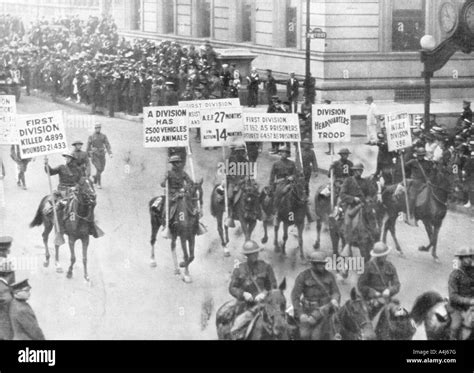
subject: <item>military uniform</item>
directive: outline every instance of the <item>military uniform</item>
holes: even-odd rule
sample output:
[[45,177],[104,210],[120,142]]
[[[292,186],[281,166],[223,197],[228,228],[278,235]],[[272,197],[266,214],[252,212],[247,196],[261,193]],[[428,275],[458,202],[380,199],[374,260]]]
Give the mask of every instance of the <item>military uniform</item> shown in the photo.
[[105,151],[110,155],[112,154],[111,147],[109,142],[107,136],[101,133],[95,133],[89,137],[87,147],[87,152],[91,157],[92,163],[95,167],[97,171],[96,175],[94,179],[100,186],[101,180],[101,175],[104,170],[106,164]]
[[[173,169],[168,172],[167,176],[168,180],[168,194],[171,202],[177,193],[178,193],[188,185],[192,185],[193,183],[192,179],[189,176],[184,170],[177,170]],[[166,179],[161,183],[161,187],[166,187]]]
[[353,176],[346,179],[343,184],[341,189],[340,196],[341,201],[344,205],[349,206],[353,206],[355,203],[355,197],[358,197],[362,202],[368,197],[374,196],[377,192],[377,190],[371,181],[367,179],[361,178],[357,178]]
[[75,159],[75,162],[77,166],[81,171],[82,175],[81,176],[89,178],[90,174],[90,162],[89,157],[87,152],[80,150],[75,149],[72,153]]
[[296,166],[294,162],[288,159],[281,159],[273,164],[271,171],[270,178],[270,185],[273,186],[280,180],[284,179],[291,176],[296,176]]
[[0,277],[0,340],[13,340],[13,331],[9,315],[9,309],[12,299],[12,297],[9,285],[3,280]]
[[392,152],[389,152],[387,142],[384,140],[376,142],[379,149],[377,160],[377,166],[376,175],[381,175],[384,179],[387,185],[392,185],[394,182],[394,170],[395,166],[393,160],[396,156],[396,153]]
[[425,159],[412,159],[406,163],[405,168],[406,173],[408,178],[412,179],[412,183],[408,186],[407,191],[409,198],[410,213],[414,216],[416,205],[416,201],[417,197],[424,187],[429,180],[431,175],[434,170],[434,166],[433,162]]
[[239,264],[239,266],[233,271],[229,288],[229,293],[239,301],[245,301],[243,296],[244,292],[250,293],[254,298],[260,293],[264,291],[269,291],[277,288],[277,284],[273,269],[270,265],[259,259],[252,268],[251,268],[247,262]]
[[465,193],[467,196],[468,203],[473,204],[474,204],[474,156],[468,159],[467,159],[465,164],[464,165],[463,169],[464,177],[464,189]]
[[69,189],[77,185],[81,178],[81,171],[77,167],[65,165],[61,165],[55,168],[52,168],[48,165],[45,166],[45,171],[48,172],[48,168],[50,176],[59,175],[59,181],[58,190],[64,198],[66,197]]
[[9,314],[13,332],[13,340],[45,340],[45,337],[38,323],[35,313],[27,301],[21,300],[13,299],[10,305]]
[[364,299],[370,302],[370,317],[373,318],[383,305],[377,302],[377,297],[376,292],[381,293],[382,294],[388,288],[391,297],[399,293],[400,289],[400,283],[396,269],[392,263],[388,261],[383,262],[383,264],[377,264],[374,258],[366,263],[364,272],[360,277],[358,281],[358,289]]
[[318,173],[318,165],[316,157],[314,150],[310,149],[303,149],[302,152],[303,171],[305,180],[305,190],[308,197],[310,194],[309,185],[312,173]]

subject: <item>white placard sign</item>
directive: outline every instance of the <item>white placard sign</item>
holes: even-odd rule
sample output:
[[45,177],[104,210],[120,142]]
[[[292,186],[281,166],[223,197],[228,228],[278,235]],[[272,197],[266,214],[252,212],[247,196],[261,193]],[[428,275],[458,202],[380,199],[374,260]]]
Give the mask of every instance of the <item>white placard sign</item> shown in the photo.
[[412,140],[410,124],[410,116],[406,113],[391,113],[385,116],[385,123],[387,135],[387,139],[388,149],[391,152],[400,150],[412,146]]
[[68,148],[62,110],[53,112],[17,116],[16,125],[18,134],[20,153],[22,159],[58,153],[62,153],[67,152]]
[[188,109],[189,128],[200,128],[201,126],[200,114],[201,110],[211,110],[230,108],[237,108],[241,106],[239,98],[225,98],[227,99],[204,100],[185,101],[179,102],[179,106]]
[[0,95],[0,145],[4,145],[17,144],[18,140],[16,128],[16,100],[15,96],[11,95]]
[[296,142],[301,141],[301,134],[299,124],[299,119],[297,114],[285,114],[277,113],[273,114],[259,113],[244,113],[244,140],[250,142]]
[[189,135],[187,109],[176,106],[166,106],[162,107],[148,107],[144,108],[144,148],[187,147],[189,144]]
[[351,118],[350,109],[344,105],[313,105],[313,143],[332,143],[351,142]]
[[209,147],[230,146],[236,144],[241,144],[243,141],[243,116],[242,107],[236,108],[226,108],[214,110],[201,110],[200,120],[201,122],[201,147]]

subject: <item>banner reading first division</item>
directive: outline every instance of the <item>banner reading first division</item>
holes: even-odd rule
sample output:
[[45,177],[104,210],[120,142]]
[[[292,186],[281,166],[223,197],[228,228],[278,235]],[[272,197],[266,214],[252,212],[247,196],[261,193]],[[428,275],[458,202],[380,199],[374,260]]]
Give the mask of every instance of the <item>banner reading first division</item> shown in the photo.
[[22,159],[58,153],[65,153],[68,149],[65,128],[63,121],[63,115],[62,111],[17,116],[16,124],[19,140],[20,156]]
[[165,107],[150,107],[144,108],[144,148],[187,147],[189,144],[189,135],[187,109],[176,106],[169,106]]

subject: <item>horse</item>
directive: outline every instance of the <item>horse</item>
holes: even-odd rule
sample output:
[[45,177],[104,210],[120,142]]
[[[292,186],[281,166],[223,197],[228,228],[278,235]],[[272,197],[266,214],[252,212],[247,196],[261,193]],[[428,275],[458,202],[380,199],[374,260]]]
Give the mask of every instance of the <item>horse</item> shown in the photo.
[[361,296],[357,292],[355,288],[352,288],[350,295],[350,299],[339,309],[336,315],[337,319],[337,325],[339,329],[339,333],[342,340],[376,340],[376,335],[372,323],[369,317],[369,311],[365,302]]
[[[185,272],[183,278],[186,283],[190,283],[189,266],[194,259],[195,236],[199,233],[199,219],[200,213],[198,205],[202,207],[203,194],[202,189],[203,179],[189,186],[182,193],[178,193],[176,197],[176,208],[170,215],[169,227],[171,236],[171,249],[176,275],[181,275],[180,268],[184,268]],[[156,268],[155,252],[156,236],[161,226],[165,226],[165,208],[166,196],[161,196],[152,199],[149,203],[149,210],[152,230],[150,242],[151,244],[151,266]],[[183,252],[184,261],[178,265],[176,250],[176,241],[179,236]]]
[[[252,233],[255,228],[258,219],[261,218],[261,210],[259,198],[259,191],[258,186],[254,180],[247,178],[240,184],[241,188],[237,196],[237,201],[234,206],[232,218],[237,219],[240,223],[246,241],[250,240]],[[216,185],[211,195],[211,214],[217,219],[217,227],[222,246],[225,252],[225,256],[231,256],[226,246],[229,242],[228,229],[227,225],[223,224],[223,217],[225,209],[224,193],[220,189],[220,185]]]
[[[286,243],[288,239],[288,226],[295,224],[298,231],[298,247],[301,259],[305,260],[303,248],[303,232],[306,213],[306,200],[302,198],[305,194],[303,179],[299,177],[283,186],[280,185],[276,188],[283,188],[279,201],[275,201],[275,193],[268,187],[264,188],[260,195],[260,200],[262,204],[262,208],[266,216],[263,220],[264,236],[261,243],[266,243],[268,240],[267,226],[269,217],[276,211],[275,217],[274,234],[274,248],[277,253],[281,251],[282,255],[286,255]],[[279,228],[282,221],[283,223],[283,243],[280,248],[278,237]]]
[[388,304],[384,305],[379,312],[379,316],[375,326],[375,332],[378,340],[411,340],[416,331],[416,327],[414,322],[410,316],[410,314],[406,309],[401,306],[399,301],[393,298]]
[[[425,332],[421,338],[431,340],[450,340],[450,330],[451,318],[448,309],[448,300],[435,291],[429,291],[417,297],[411,311],[410,315],[417,325],[422,325]],[[473,322],[473,315],[474,311],[472,309],[466,312],[466,317],[462,326],[460,335],[462,340],[474,339],[474,333],[472,332]]]
[[[286,308],[286,299],[284,295],[286,288],[286,280],[284,279],[277,289],[269,291],[263,302],[257,305],[254,310],[255,315],[246,332],[245,340],[289,340],[289,326],[287,321]],[[238,307],[235,300],[226,303],[220,307],[216,314],[216,326],[219,340],[226,340],[233,339],[230,332],[233,320],[235,319]]]
[[[426,188],[420,194],[417,200],[422,200],[421,205],[416,207],[414,214],[416,220],[421,220],[425,227],[429,240],[428,246],[420,246],[419,251],[427,252],[432,248],[432,256],[435,261],[440,262],[436,252],[439,232],[448,209],[448,200],[451,187],[450,178],[445,169],[439,168],[428,182]],[[404,254],[396,236],[396,222],[400,212],[406,213],[407,208],[404,193],[404,188],[399,184],[386,187],[382,194],[382,199],[387,215],[382,237],[383,242],[386,242],[387,236],[387,232],[390,231],[394,241],[396,249],[402,255]],[[408,186],[412,181],[408,180]]]
[[[67,274],[67,278],[71,279],[73,275],[73,267],[76,261],[75,250],[75,243],[78,239],[82,241],[83,256],[84,278],[88,283],[90,281],[87,268],[87,251],[89,244],[89,235],[92,235],[91,231],[91,227],[94,223],[93,218],[93,214],[96,203],[96,194],[92,182],[86,178],[82,178],[77,186],[77,190],[73,193],[68,204],[62,209],[57,209],[58,220],[61,234],[65,233],[68,237],[69,246],[71,255],[69,268]],[[30,229],[39,226],[44,225],[44,230],[42,234],[46,257],[43,267],[49,267],[50,260],[50,256],[48,244],[48,237],[54,226],[54,218],[52,209],[49,209],[47,205],[51,203],[50,196],[46,196],[41,201],[34,218],[30,225]],[[59,245],[55,244],[55,255],[56,271],[62,274],[62,269],[59,263]]]

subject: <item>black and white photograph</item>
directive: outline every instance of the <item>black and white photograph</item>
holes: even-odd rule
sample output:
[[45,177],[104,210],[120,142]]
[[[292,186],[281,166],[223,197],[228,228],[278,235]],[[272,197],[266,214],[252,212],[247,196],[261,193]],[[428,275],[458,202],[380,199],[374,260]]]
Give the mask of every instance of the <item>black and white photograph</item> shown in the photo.
[[0,372],[4,355],[18,365],[53,367],[61,360],[61,351],[42,347],[46,343],[128,341],[220,341],[231,351],[234,341],[283,341],[291,348],[307,340],[336,352],[340,345],[368,352],[368,346],[414,346],[384,358],[402,369],[441,369],[447,371],[473,371],[474,279],[474,133],[472,105],[474,98],[474,0],[0,0],[0,340],[27,344],[0,355]]

